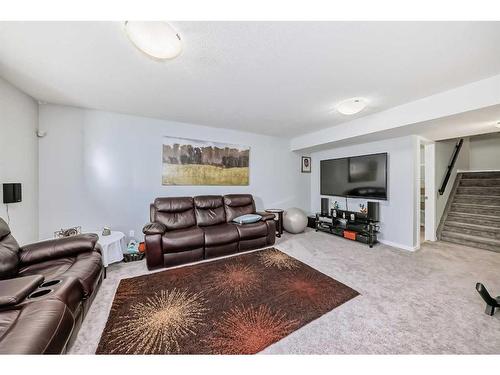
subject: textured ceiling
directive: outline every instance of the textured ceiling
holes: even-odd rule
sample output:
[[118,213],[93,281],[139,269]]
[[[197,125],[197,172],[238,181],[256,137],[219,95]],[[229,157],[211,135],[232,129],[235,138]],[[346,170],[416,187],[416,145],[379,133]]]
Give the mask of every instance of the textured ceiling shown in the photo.
[[354,118],[331,112],[336,101],[355,96],[367,97],[372,103],[358,117],[366,115],[500,73],[500,22],[195,22],[173,22],[182,37],[184,48],[182,55],[172,61],[158,62],[145,56],[132,46],[124,34],[122,24],[115,22],[0,22],[0,75],[40,101],[85,107],[273,135],[292,136],[340,124]]

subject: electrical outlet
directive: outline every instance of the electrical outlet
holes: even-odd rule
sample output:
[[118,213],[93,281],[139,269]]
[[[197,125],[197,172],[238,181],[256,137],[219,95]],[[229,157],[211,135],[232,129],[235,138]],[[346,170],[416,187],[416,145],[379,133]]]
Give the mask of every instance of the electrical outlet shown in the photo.
[[129,233],[129,237],[134,238],[135,236],[135,231],[134,230],[130,230]]

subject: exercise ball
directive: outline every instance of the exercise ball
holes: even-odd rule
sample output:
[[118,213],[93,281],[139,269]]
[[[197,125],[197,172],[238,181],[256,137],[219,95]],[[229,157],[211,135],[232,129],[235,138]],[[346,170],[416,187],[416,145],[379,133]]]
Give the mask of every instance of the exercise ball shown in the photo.
[[284,212],[283,219],[283,227],[287,232],[295,234],[300,233],[304,231],[307,225],[308,220],[306,215],[301,209],[297,208],[290,208]]

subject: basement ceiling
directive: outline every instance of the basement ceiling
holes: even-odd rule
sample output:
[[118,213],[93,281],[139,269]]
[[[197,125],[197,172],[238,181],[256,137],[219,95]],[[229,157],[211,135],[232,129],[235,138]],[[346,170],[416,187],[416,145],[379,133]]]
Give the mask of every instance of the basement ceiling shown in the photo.
[[[172,22],[183,39],[183,53],[174,60],[160,62],[152,60],[133,47],[123,32],[123,22],[0,22],[0,75],[39,101],[118,112],[190,123],[290,137],[332,126],[500,73],[500,22]],[[335,102],[354,96],[361,96],[370,99],[369,108],[355,116],[343,116],[333,111]]]

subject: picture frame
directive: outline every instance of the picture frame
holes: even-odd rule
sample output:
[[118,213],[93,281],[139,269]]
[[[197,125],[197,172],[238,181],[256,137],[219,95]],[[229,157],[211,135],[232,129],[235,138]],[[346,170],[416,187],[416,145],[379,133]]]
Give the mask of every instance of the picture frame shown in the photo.
[[304,173],[311,173],[311,157],[303,156],[302,155],[301,162],[301,172]]
[[171,185],[186,186],[190,185],[213,186],[249,186],[250,146],[236,145],[219,142],[164,136],[162,147],[162,185]]

